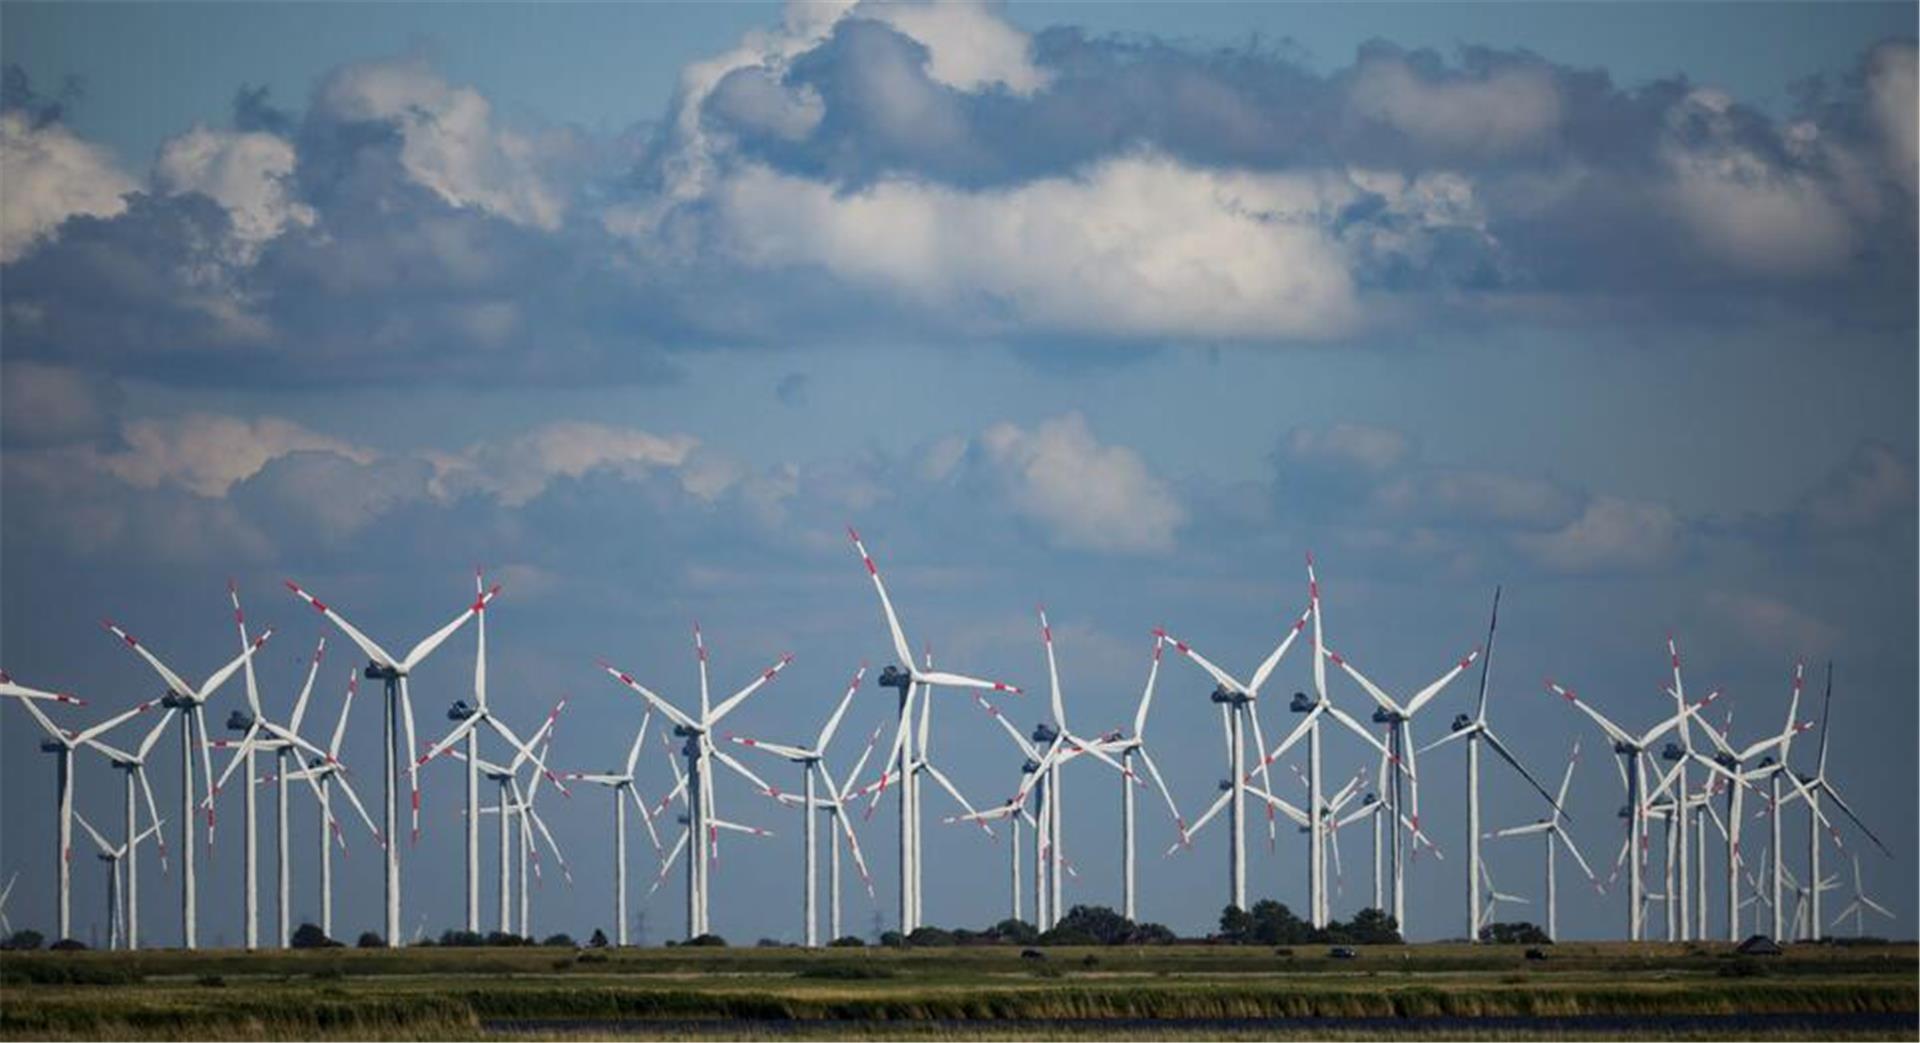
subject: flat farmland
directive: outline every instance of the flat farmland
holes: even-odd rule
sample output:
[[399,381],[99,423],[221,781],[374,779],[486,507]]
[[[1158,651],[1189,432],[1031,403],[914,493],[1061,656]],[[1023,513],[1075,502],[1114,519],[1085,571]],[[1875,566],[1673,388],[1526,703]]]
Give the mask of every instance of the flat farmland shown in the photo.
[[1724,944],[1571,943],[1546,948],[1548,960],[1527,960],[1521,947],[1448,945],[1359,947],[1355,959],[1334,959],[1321,947],[1049,948],[1037,959],[1016,948],[834,949],[440,949],[0,954],[0,1039],[797,1039],[830,1038],[1003,1039],[1540,1039],[1920,1039],[1920,953],[1913,944],[1790,947],[1782,957],[1739,958]]

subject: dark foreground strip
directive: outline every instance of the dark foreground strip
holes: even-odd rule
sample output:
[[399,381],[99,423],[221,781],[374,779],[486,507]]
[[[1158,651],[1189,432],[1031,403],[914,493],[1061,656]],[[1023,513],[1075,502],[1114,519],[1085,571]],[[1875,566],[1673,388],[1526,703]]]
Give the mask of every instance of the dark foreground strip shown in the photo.
[[1080,1030],[1088,1032],[1176,1031],[1198,1035],[1226,1032],[1341,1030],[1351,1032],[1376,1031],[1413,1034],[1480,1030],[1604,1035],[1629,1031],[1678,1037],[1703,1031],[1737,1038],[1741,1032],[1804,1030],[1804,1038],[1817,1039],[1838,1029],[1892,1032],[1920,1028],[1920,1013],[1839,1013],[1630,1016],[1622,1015],[1443,1017],[1335,1017],[1223,1019],[1213,1018],[1169,1018],[935,1019],[897,1022],[838,1019],[484,1019],[482,1030],[494,1034],[606,1036],[628,1034],[772,1035],[794,1032],[831,1035],[836,1029],[895,1025],[964,1035],[969,1031],[993,1030],[1002,1032]]

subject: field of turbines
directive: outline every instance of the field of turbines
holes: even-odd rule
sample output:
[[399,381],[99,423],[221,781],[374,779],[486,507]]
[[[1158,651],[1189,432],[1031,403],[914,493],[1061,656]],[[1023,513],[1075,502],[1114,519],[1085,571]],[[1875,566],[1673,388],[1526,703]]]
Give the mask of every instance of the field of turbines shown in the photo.
[[[1815,943],[1842,924],[1865,936],[1870,917],[1892,915],[1862,887],[1859,841],[1885,849],[1829,778],[1830,667],[1817,722],[1800,719],[1805,668],[1794,665],[1785,721],[1741,746],[1702,714],[1720,695],[1688,696],[1676,642],[1669,640],[1671,713],[1648,728],[1629,729],[1558,681],[1546,684],[1608,744],[1624,795],[1619,852],[1595,871],[1563,813],[1580,747],[1551,787],[1494,728],[1486,684],[1500,619],[1496,590],[1485,640],[1415,692],[1389,693],[1328,642],[1316,563],[1306,558],[1304,608],[1251,673],[1228,673],[1185,638],[1158,629],[1130,727],[1091,733],[1071,726],[1048,613],[1036,619],[1048,666],[1047,721],[1025,734],[995,701],[1018,688],[942,669],[914,647],[867,545],[848,530],[877,602],[890,655],[876,683],[898,693],[898,719],[874,729],[847,771],[830,770],[827,753],[870,669],[861,664],[812,737],[755,738],[716,730],[793,661],[784,654],[722,698],[711,693],[705,639],[693,628],[698,700],[668,700],[620,665],[598,668],[637,703],[639,720],[619,771],[564,771],[550,758],[563,698],[535,729],[515,730],[488,696],[487,609],[501,591],[476,572],[472,602],[399,656],[356,627],[344,608],[289,580],[285,586],[363,655],[329,728],[308,721],[328,641],[321,637],[284,717],[263,698],[253,661],[273,631],[252,632],[231,584],[234,657],[197,685],[116,622],[104,626],[165,685],[165,694],[88,724],[75,719],[76,694],[5,679],[0,691],[37,725],[58,772],[55,953],[7,919],[0,1036],[465,1038],[469,1036],[855,1034],[897,1034],[1053,1036],[1392,1035],[1623,1035],[1611,1018],[1649,1018],[1651,1036],[1801,1037],[1817,1015],[1839,1036],[1911,1039],[1916,1009],[1914,945],[1788,945],[1786,955],[1734,952],[1742,938]],[[722,813],[716,780],[729,776],[799,817],[799,946],[727,950],[708,919],[722,837],[770,832]],[[572,782],[598,786],[612,803],[614,935],[579,949],[564,935],[534,946],[529,884],[545,853],[570,874],[537,799]],[[958,947],[927,918],[923,794],[929,782],[953,802],[952,832],[1010,830],[1007,919],[1031,933]],[[465,774],[464,926],[429,947],[424,929],[405,934],[401,834],[419,835],[421,773],[445,757]],[[1175,851],[1225,840],[1221,929],[1196,946],[1137,918],[1137,794],[1164,808]],[[1062,844],[1064,766],[1083,759],[1108,772],[1121,797],[1119,933],[1095,948],[1065,890],[1076,871]],[[1212,682],[1227,764],[1217,798],[1189,819],[1145,739],[1168,649]],[[1439,826],[1420,812],[1422,789],[1464,817],[1467,866],[1461,938],[1537,945],[1398,945],[1409,867]],[[1001,728],[1025,763],[1001,803],[970,801],[941,767],[933,746],[932,706],[960,692]],[[195,852],[215,852],[216,809],[239,772],[244,950],[199,951]],[[859,825],[890,794],[898,814],[898,914],[882,948],[860,947],[842,922],[845,858],[871,897],[877,853],[862,849]],[[382,930],[349,949],[334,941],[332,852],[362,827],[382,851]],[[1309,906],[1299,920],[1249,891],[1250,806],[1300,831]],[[629,817],[644,831],[649,897],[678,869],[684,886],[684,944],[667,950],[630,947]],[[454,703],[445,735],[421,741],[409,675],[471,622],[475,636],[471,696]],[[1595,889],[1621,893],[1623,943],[1558,945],[1557,880],[1564,859]],[[360,680],[379,681],[384,748],[374,814],[339,755]],[[178,865],[180,950],[144,951],[138,898],[143,846],[168,870],[168,833]],[[109,953],[71,942],[75,825],[106,865]],[[1529,900],[1498,887],[1480,849],[1483,837],[1539,844],[1543,884],[1537,924],[1502,921]],[[1350,927],[1337,921],[1328,883],[1343,829],[1371,829],[1372,901]],[[1537,820],[1489,830],[1480,814],[1483,754],[1539,799]],[[1312,688],[1285,707],[1297,720],[1269,745],[1261,690],[1293,650],[1310,657]],[[73,775],[103,764],[124,773],[118,836],[74,810]],[[1323,784],[1323,728],[1340,728],[1372,750],[1372,765],[1333,788]],[[1438,739],[1416,740],[1421,711],[1478,666],[1479,691]],[[147,770],[169,727],[179,735],[179,795],[169,822]],[[290,793],[309,792],[322,825],[315,859],[289,851]],[[666,746],[675,784],[660,798],[642,796],[635,771],[652,737]],[[262,903],[257,792],[275,801],[273,902]],[[1464,792],[1420,763],[1420,756],[1458,742],[1465,753]],[[320,920],[294,929],[294,868],[313,871]],[[237,676],[245,694],[225,723],[238,739],[210,739],[212,703]],[[495,822],[493,909],[484,912],[482,823]],[[1806,823],[1805,861],[1790,858],[1781,827],[1796,803]],[[1333,699],[1333,667],[1370,703],[1367,722]],[[1758,859],[1740,836],[1757,808],[1770,833]],[[1262,936],[1253,921],[1278,909],[1295,934]],[[1278,762],[1303,749],[1297,800]],[[792,791],[767,780],[780,763],[800,771]],[[1850,881],[1822,866],[1833,854],[1849,861]],[[476,949],[487,933],[526,945]],[[1821,896],[1835,889],[1846,899],[1836,917]],[[1331,950],[1329,942],[1396,942]]]

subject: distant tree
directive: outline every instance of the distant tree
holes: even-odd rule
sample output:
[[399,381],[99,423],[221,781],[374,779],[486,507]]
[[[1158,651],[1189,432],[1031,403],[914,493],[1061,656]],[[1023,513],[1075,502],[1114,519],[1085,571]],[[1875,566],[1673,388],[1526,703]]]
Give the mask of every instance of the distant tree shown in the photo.
[[1246,911],[1234,905],[1229,905],[1223,909],[1219,922],[1219,935],[1222,940],[1238,944],[1249,939],[1253,928],[1253,919]]
[[778,939],[767,937],[761,937],[756,943],[756,948],[784,948],[786,943]]
[[1038,932],[1032,924],[1020,919],[1008,918],[996,923],[989,932],[1004,943],[1026,945],[1031,944],[1038,938]]
[[1523,944],[1530,945],[1551,944],[1550,940],[1542,929],[1530,922],[1497,922],[1488,925],[1480,931],[1480,941],[1496,944]]
[[925,926],[917,928],[905,937],[905,943],[910,946],[927,947],[952,947],[955,943],[954,933],[945,929],[931,926]]
[[290,947],[300,949],[340,947],[340,943],[326,936],[319,926],[311,923],[302,923],[294,932],[289,941]]
[[1068,932],[1088,936],[1095,944],[1108,945],[1122,944],[1128,940],[1133,930],[1134,924],[1110,907],[1095,905],[1075,905],[1055,924],[1054,932]]
[[865,941],[857,936],[847,935],[833,940],[829,944],[830,947],[843,947],[847,948],[858,947],[865,947]]
[[1363,908],[1357,912],[1349,923],[1348,928],[1355,942],[1361,944],[1404,944],[1395,918],[1383,910],[1372,908]]
[[576,941],[567,933],[557,933],[549,936],[543,940],[541,944],[546,947],[577,948]]
[[38,950],[44,943],[44,937],[40,932],[30,929],[23,929],[16,932],[8,938],[0,948],[18,951],[25,951]]
[[72,938],[65,938],[55,942],[48,947],[50,951],[86,951],[89,947],[84,943]]
[[356,946],[362,949],[383,948],[386,944],[382,936],[375,932],[367,931],[360,934],[356,942]]
[[893,930],[882,931],[879,937],[879,945],[886,947],[899,948],[905,944],[905,938],[900,932]]
[[706,933],[687,940],[684,944],[689,946],[712,947],[726,947],[727,943],[723,937],[712,933]]
[[454,929],[449,929],[440,934],[439,945],[450,947],[477,947],[485,944],[486,940],[483,936],[476,932]]
[[590,947],[598,949],[608,947],[609,941],[603,930],[596,928],[591,936],[588,944]]
[[1263,899],[1256,902],[1249,912],[1252,923],[1247,941],[1267,945],[1296,944],[1311,940],[1313,931],[1310,924],[1299,918],[1284,904],[1271,899]]
[[493,931],[486,936],[484,944],[491,947],[515,947],[531,944],[531,940],[511,933],[500,931]]
[[1173,944],[1178,939],[1173,931],[1162,924],[1149,922],[1136,925],[1129,940],[1129,944],[1154,945]]

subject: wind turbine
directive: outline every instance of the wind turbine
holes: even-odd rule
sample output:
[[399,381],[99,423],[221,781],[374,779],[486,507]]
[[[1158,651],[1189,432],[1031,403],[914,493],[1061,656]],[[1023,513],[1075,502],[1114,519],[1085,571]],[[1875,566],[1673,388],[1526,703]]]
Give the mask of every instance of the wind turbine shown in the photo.
[[1256,747],[1256,772],[1262,777],[1262,789],[1270,793],[1267,768],[1271,758],[1260,755],[1266,748],[1255,708],[1260,689],[1302,631],[1313,610],[1309,607],[1291,626],[1284,638],[1259,666],[1246,684],[1232,677],[1181,640],[1158,628],[1154,636],[1164,638],[1217,682],[1209,700],[1220,706],[1227,751],[1228,775],[1222,787],[1222,796],[1200,821],[1213,817],[1223,805],[1229,809],[1228,901],[1233,907],[1246,909],[1245,852],[1245,799],[1249,774],[1245,767],[1245,732],[1250,725]]
[[[1330,812],[1322,788],[1321,717],[1329,716],[1384,754],[1387,747],[1350,716],[1333,704],[1328,695],[1326,683],[1323,611],[1313,557],[1309,553],[1307,560],[1310,601],[1309,612],[1313,619],[1313,697],[1309,700],[1304,693],[1297,693],[1289,706],[1289,712],[1306,714],[1301,721],[1284,740],[1263,758],[1263,765],[1273,763],[1304,736],[1308,742],[1307,786],[1309,793],[1309,817],[1319,822]],[[1331,918],[1325,883],[1326,864],[1325,829],[1309,829],[1309,920],[1315,928],[1324,928]]]
[[[1790,803],[1796,796],[1805,799],[1809,810],[1809,878],[1815,881],[1821,880],[1821,863],[1819,837],[1823,825],[1837,846],[1841,843],[1838,830],[1828,822],[1821,809],[1822,799],[1829,799],[1885,854],[1891,857],[1892,853],[1868,827],[1844,800],[1828,776],[1827,765],[1830,731],[1833,664],[1829,660],[1820,727],[1821,734],[1816,769],[1812,776],[1802,776],[1789,772],[1787,777],[1795,783],[1795,791],[1783,799]],[[1809,940],[1820,940],[1822,927],[1820,889],[1816,887],[1809,897]]]
[[1108,753],[1119,753],[1123,771],[1120,783],[1122,804],[1123,914],[1129,920],[1136,919],[1135,803],[1133,761],[1138,757],[1162,795],[1170,815],[1181,835],[1185,837],[1186,823],[1145,744],[1144,731],[1155,688],[1165,642],[1163,637],[1155,636],[1148,678],[1134,716],[1131,733],[1107,740],[1105,746]]
[[52,701],[69,705],[85,706],[87,701],[69,693],[51,691],[34,688],[17,683],[6,671],[0,669],[0,698],[13,697],[28,700]]
[[686,740],[681,752],[688,764],[682,783],[689,810],[687,853],[688,884],[688,940],[708,932],[707,859],[700,856],[704,846],[717,857],[717,830],[731,826],[720,822],[714,814],[710,760],[716,760],[757,784],[763,792],[771,789],[735,759],[712,743],[711,729],[764,685],[772,681],[792,660],[792,654],[783,654],[779,660],[718,705],[712,705],[709,696],[707,652],[697,623],[693,631],[700,676],[700,717],[690,716],[603,659],[599,664],[606,673],[639,695],[674,723],[674,734]]
[[[1411,721],[1425,706],[1479,657],[1480,649],[1476,648],[1458,661],[1455,665],[1402,703],[1396,701],[1345,658],[1331,649],[1322,649],[1322,657],[1339,666],[1373,698],[1378,705],[1372,716],[1374,722],[1390,726],[1388,746],[1390,759],[1396,769],[1392,773],[1389,787],[1383,795],[1389,802],[1390,822],[1403,819],[1418,841],[1420,833],[1419,784],[1416,753],[1411,734]],[[1405,931],[1403,834],[1398,828],[1391,831],[1390,857],[1392,914],[1401,930]],[[1411,814],[1407,815],[1407,806],[1401,794],[1403,773],[1411,788]]]
[[41,744],[41,751],[56,754],[57,904],[57,920],[59,939],[71,938],[71,876],[74,754],[81,746],[89,746],[100,752],[112,755],[92,740],[163,701],[159,698],[144,702],[90,727],[75,732],[60,728],[49,719],[32,698],[16,697],[48,737]]
[[[829,830],[837,828],[844,831],[862,878],[871,894],[872,884],[857,839],[841,811],[844,802],[842,794],[824,763],[825,753],[868,669],[863,662],[853,677],[842,698],[810,745],[806,746],[784,745],[746,737],[728,736],[735,743],[769,753],[801,766],[803,781],[802,793],[798,797],[772,790],[771,795],[783,802],[799,804],[804,822],[803,841],[803,936],[806,947],[818,947],[817,914],[818,889],[816,819],[823,809],[831,816]],[[829,885],[837,897],[838,883],[837,876]],[[818,792],[822,786],[827,798],[822,800]],[[832,929],[838,930],[837,917]]]
[[[325,638],[321,637],[311,658],[309,670],[286,726],[270,721],[260,702],[251,662],[244,669],[249,712],[235,711],[228,719],[228,727],[245,733],[237,743],[219,739],[211,744],[216,749],[234,749],[225,769],[212,786],[205,805],[210,809],[235,769],[244,765],[246,786],[245,814],[244,905],[246,948],[258,949],[257,830],[255,799],[255,752],[266,748],[274,754],[277,815],[277,919],[279,947],[286,948],[291,945],[289,828],[287,798],[288,754],[299,749],[324,759],[331,755],[300,736],[298,731],[324,654]],[[229,586],[235,609],[235,618],[243,648],[247,646],[246,627],[235,589]]]
[[[481,813],[498,815],[500,826],[498,837],[498,930],[504,934],[514,934],[514,870],[510,851],[516,851],[521,867],[522,885],[519,892],[519,908],[524,927],[529,901],[525,886],[529,853],[537,860],[537,850],[531,850],[525,835],[516,836],[514,815],[518,806],[517,781],[520,768],[533,759],[529,752],[516,752],[508,765],[503,766],[477,757],[474,762],[477,770],[498,787],[497,804],[479,809]],[[528,746],[535,749],[547,744],[568,701],[563,696],[556,703],[541,726],[528,738]],[[467,754],[458,748],[450,748],[448,752],[455,760],[467,760]]]
[[133,948],[130,918],[132,911],[129,907],[132,882],[123,885],[122,865],[138,844],[157,834],[162,827],[164,821],[157,821],[131,839],[117,846],[111,844],[77,811],[75,818],[96,844],[98,858],[109,865],[107,894],[109,934],[108,948]]
[[1476,942],[1482,920],[1480,914],[1480,883],[1485,881],[1491,891],[1491,882],[1485,871],[1480,854],[1480,743],[1485,743],[1528,782],[1552,806],[1554,817],[1548,821],[1556,824],[1565,814],[1562,806],[1521,763],[1491,728],[1487,720],[1488,681],[1496,632],[1500,589],[1496,587],[1475,712],[1471,717],[1465,714],[1456,715],[1448,735],[1417,751],[1425,753],[1459,738],[1467,739],[1467,757],[1468,903],[1469,923],[1475,926],[1469,937]]
[[[1628,846],[1638,845],[1643,856],[1647,846],[1646,829],[1647,809],[1650,799],[1647,795],[1646,756],[1648,749],[1661,737],[1717,698],[1719,693],[1714,691],[1698,703],[1688,704],[1673,716],[1638,736],[1629,733],[1579,698],[1575,692],[1548,679],[1545,687],[1588,716],[1612,742],[1614,751],[1620,757],[1620,771],[1628,794],[1627,815],[1629,822]],[[1636,855],[1629,858],[1629,941],[1643,941],[1644,892],[1641,856]]]
[[[899,722],[888,764],[911,765],[916,759],[911,745],[912,697],[915,686],[938,685],[1019,693],[1019,687],[948,672],[918,669],[906,636],[876,566],[856,531],[849,525],[848,533],[868,572],[878,596],[898,662],[884,667],[877,681],[879,686],[899,691]],[[899,843],[900,861],[900,931],[905,936],[918,926],[919,892],[917,779],[914,771],[901,771]]]
[[[347,777],[338,757],[353,700],[357,692],[358,670],[349,669],[346,694],[324,756],[315,756],[304,767],[277,775],[273,781],[281,785],[295,779],[308,781],[321,816],[321,827],[318,832],[318,867],[320,906],[320,926],[323,934],[332,938],[332,868],[330,838],[345,852],[347,846],[344,833],[332,811],[332,785],[337,781],[351,804],[378,844],[384,847],[386,840],[374,823]],[[287,817],[283,803],[281,816],[284,823]],[[283,909],[288,901],[283,895]]]
[[1703,721],[1701,726],[1718,751],[1712,758],[1697,752],[1691,756],[1728,781],[1728,813],[1726,821],[1726,870],[1728,941],[1739,941],[1739,873],[1743,796],[1755,779],[1767,776],[1778,777],[1778,762],[1750,771],[1745,766],[1747,762],[1787,741],[1796,730],[1793,721],[1800,691],[1796,682],[1788,714],[1788,725],[1785,730],[1737,750],[1729,744],[1726,733],[1731,731],[1731,711],[1725,732],[1715,730]]
[[1867,895],[1864,889],[1859,857],[1857,853],[1852,855],[1854,900],[1838,914],[1832,922],[1832,926],[1837,927],[1850,916],[1854,919],[1855,937],[1864,937],[1864,915],[1869,910],[1890,920],[1895,919],[1894,913]]
[[5,914],[5,907],[19,875],[17,869],[9,878],[4,888],[0,888],[0,930],[7,938],[11,938],[14,932],[10,921]]
[[[423,751],[414,763],[416,769],[447,753],[464,740],[467,810],[465,838],[466,870],[465,889],[467,930],[477,933],[479,928],[479,875],[478,780],[480,772],[477,739],[482,723],[517,751],[516,764],[524,758],[530,760],[536,770],[567,794],[566,790],[529,743],[524,742],[489,708],[486,672],[486,613],[476,609],[477,640],[473,691],[475,703],[471,706],[464,700],[455,700],[447,710],[447,718],[456,724],[446,735]],[[482,605],[487,597],[481,572],[475,571],[476,605]]]
[[[197,948],[197,889],[192,824],[195,803],[193,792],[193,755],[197,737],[202,768],[202,782],[211,798],[213,778],[210,748],[204,718],[204,704],[270,640],[274,628],[268,627],[237,656],[197,686],[191,685],[139,641],[108,619],[102,625],[149,665],[168,687],[160,703],[181,713],[182,786],[181,832],[183,947],[189,950]],[[213,811],[208,807],[208,829],[211,838]]]
[[[672,757],[677,753],[686,754],[686,743],[676,752],[670,738],[663,734],[662,743],[668,754],[668,762],[676,777],[676,785],[655,806],[651,814],[657,817],[677,798],[686,811],[679,819],[683,827],[675,843],[664,856],[659,870],[647,893],[649,898],[666,879],[676,861],[685,852],[687,860],[688,912],[690,925],[697,912],[703,921],[698,930],[705,931],[704,880],[705,869],[698,870],[702,875],[696,875],[697,863],[718,863],[717,832],[724,830],[759,837],[772,837],[772,831],[719,819],[710,805],[705,817],[709,839],[705,845],[695,838],[694,802],[689,799],[689,776]],[[762,794],[769,794],[773,789],[741,765],[736,770],[760,787]],[[704,859],[699,856],[704,845],[710,854]]]
[[[390,839],[395,836],[397,771],[401,760],[406,762],[411,798],[411,835],[417,843],[419,828],[418,762],[411,756],[416,745],[408,679],[413,671],[472,617],[480,615],[500,589],[498,585],[479,595],[471,605],[438,630],[421,640],[403,657],[395,657],[347,621],[344,616],[289,579],[285,582],[289,590],[332,621],[369,659],[364,676],[384,682],[384,810],[381,835],[389,840],[383,844],[385,905],[383,937],[390,948],[400,944],[400,907],[401,893],[398,845]],[[406,732],[405,753],[401,752],[397,733],[402,723]]]
[[645,715],[630,747],[623,770],[596,773],[570,772],[562,774],[565,779],[591,782],[608,788],[612,791],[615,816],[614,836],[616,945],[624,947],[628,944],[627,928],[626,831],[625,805],[630,800],[640,812],[643,824],[658,856],[664,853],[647,807],[633,787],[635,767],[650,726],[652,713],[650,709]]
[[[123,841],[127,884],[124,903],[127,913],[125,924],[126,947],[130,950],[139,948],[138,867],[138,845],[132,842],[137,835],[136,788],[145,797],[150,823],[160,823],[155,799],[145,771],[145,760],[177,711],[169,707],[131,754],[96,738],[88,743],[109,756],[114,767],[124,772],[123,805],[124,812]],[[155,836],[163,873],[166,869],[166,848],[164,834]]]
[[1568,818],[1563,810],[1573,774],[1579,760],[1580,744],[1576,738],[1558,791],[1551,801],[1552,808],[1550,816],[1531,824],[1498,830],[1485,834],[1490,839],[1537,835],[1544,838],[1544,856],[1546,919],[1546,933],[1550,941],[1558,941],[1557,923],[1556,850],[1559,844],[1564,844],[1597,892],[1605,893],[1603,889],[1566,828]]

